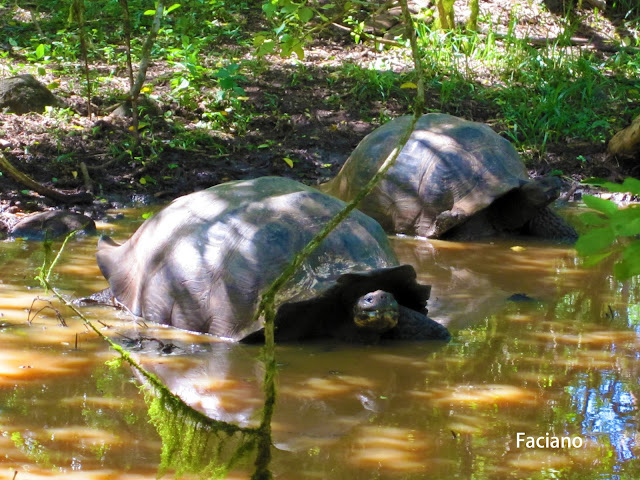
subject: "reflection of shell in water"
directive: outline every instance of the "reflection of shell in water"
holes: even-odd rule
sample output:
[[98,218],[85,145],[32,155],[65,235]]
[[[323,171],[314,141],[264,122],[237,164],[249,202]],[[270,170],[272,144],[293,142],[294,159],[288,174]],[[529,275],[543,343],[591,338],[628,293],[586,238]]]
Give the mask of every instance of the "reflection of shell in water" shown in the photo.
[[411,429],[391,427],[382,427],[367,426],[356,429],[353,446],[348,453],[348,461],[353,465],[359,468],[377,468],[399,472],[422,472],[428,469],[424,459],[429,457],[428,452],[430,443],[423,433]]
[[546,340],[555,343],[560,343],[572,345],[581,345],[608,346],[612,343],[625,342],[632,342],[636,340],[637,336],[635,332],[627,331],[593,331],[595,332],[579,333],[574,334],[564,333],[564,334],[552,332],[532,332],[531,335],[541,340]]
[[372,381],[363,377],[348,376],[342,375],[333,375],[331,376],[310,378],[298,383],[289,385],[283,385],[280,389],[279,394],[283,396],[289,395],[293,397],[314,399],[315,398],[323,398],[342,395],[359,392],[362,388],[373,388],[374,385]]
[[[556,452],[552,450],[544,449],[546,450],[530,450],[508,461],[509,465],[518,470],[539,472],[543,469],[561,469],[570,466],[573,462],[572,457],[566,453]],[[523,476],[528,476],[524,471]]]
[[94,446],[107,445],[114,446],[126,442],[123,438],[106,430],[93,427],[71,426],[61,428],[52,428],[46,429],[47,434],[59,444],[78,444],[84,447],[89,446]]
[[496,404],[501,405],[536,405],[540,400],[534,391],[527,389],[510,385],[490,384],[485,385],[464,385],[453,387],[433,388],[428,392],[416,391],[412,391],[411,395],[421,398],[427,398],[439,407],[444,407],[451,404],[466,405],[477,405],[492,406]]
[[18,384],[24,384],[37,381],[55,376],[63,376],[73,374],[84,368],[90,367],[90,362],[85,358],[63,356],[55,353],[48,354],[43,352],[7,349],[3,346],[4,350],[0,352],[0,387],[5,386],[12,387]]

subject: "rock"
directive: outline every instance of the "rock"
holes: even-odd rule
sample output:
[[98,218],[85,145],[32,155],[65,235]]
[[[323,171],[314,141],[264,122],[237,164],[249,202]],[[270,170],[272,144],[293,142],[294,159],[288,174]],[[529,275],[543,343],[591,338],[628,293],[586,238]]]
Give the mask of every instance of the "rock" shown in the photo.
[[42,212],[27,216],[15,224],[11,230],[10,235],[17,238],[25,238],[31,240],[38,240],[51,239],[65,235],[75,230],[79,230],[87,234],[96,232],[96,226],[94,221],[86,215],[68,211],[53,210],[53,211]]
[[609,142],[608,146],[608,150],[610,154],[618,156],[633,156],[640,153],[640,114],[632,121],[631,125],[614,135]]
[[35,112],[40,113],[44,112],[46,106],[59,106],[63,103],[57,98],[43,85],[30,74],[26,74],[4,79],[0,79],[0,110],[18,114],[23,114],[31,112]]

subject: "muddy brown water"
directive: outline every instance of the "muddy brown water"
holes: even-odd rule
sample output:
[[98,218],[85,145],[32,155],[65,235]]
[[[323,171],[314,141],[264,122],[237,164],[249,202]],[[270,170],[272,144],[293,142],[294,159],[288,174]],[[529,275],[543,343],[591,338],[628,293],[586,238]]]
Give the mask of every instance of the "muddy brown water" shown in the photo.
[[[414,264],[422,281],[433,285],[430,315],[450,328],[454,338],[450,344],[408,343],[362,346],[319,343],[278,346],[278,396],[273,424],[273,457],[271,469],[277,479],[349,478],[354,479],[549,479],[640,479],[638,399],[640,395],[640,285],[638,281],[618,282],[611,277],[609,263],[594,269],[582,269],[572,249],[520,241],[485,243],[459,243],[393,238],[393,244],[402,262]],[[46,308],[28,325],[27,312],[35,297],[47,298],[33,277],[44,256],[40,244],[17,241],[0,243],[0,478],[138,479],[157,478],[163,441],[151,424],[136,377],[128,366],[113,367],[106,363],[119,356],[66,309],[61,309],[68,327],[60,326],[52,309]],[[126,314],[105,308],[83,309],[92,321],[101,320],[112,328],[100,327],[112,337],[143,335],[178,346],[169,354],[157,354],[157,341],[149,341],[134,355],[189,404],[214,418],[246,426],[256,425],[262,402],[262,368],[257,347],[233,345],[167,328],[136,326]],[[107,286],[94,261],[95,237],[72,240],[51,280],[66,295],[81,296]],[[101,227],[117,239],[127,238],[137,221]],[[252,464],[235,469],[228,478],[249,478]],[[568,439],[562,448],[550,448],[555,437]],[[506,300],[517,293],[529,295],[530,301]],[[40,299],[36,310],[47,305]]]

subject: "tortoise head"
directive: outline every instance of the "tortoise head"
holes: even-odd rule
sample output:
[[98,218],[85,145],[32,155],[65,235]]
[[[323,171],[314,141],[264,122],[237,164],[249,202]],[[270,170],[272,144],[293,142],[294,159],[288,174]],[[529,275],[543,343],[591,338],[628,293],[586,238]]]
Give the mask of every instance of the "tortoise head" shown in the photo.
[[353,317],[355,325],[360,331],[364,331],[382,333],[392,329],[397,325],[399,317],[399,307],[397,301],[391,293],[381,290],[377,290],[368,293],[357,299],[353,309]]
[[559,196],[562,186],[561,180],[555,176],[549,177],[540,177],[522,185],[521,190],[522,198],[532,206],[538,208],[546,206],[556,200]]

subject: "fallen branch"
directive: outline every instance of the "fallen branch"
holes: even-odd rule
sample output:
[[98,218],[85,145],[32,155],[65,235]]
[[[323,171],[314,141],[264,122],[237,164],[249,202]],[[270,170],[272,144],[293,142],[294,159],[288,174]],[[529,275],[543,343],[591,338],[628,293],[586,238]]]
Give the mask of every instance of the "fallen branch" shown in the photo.
[[[360,37],[365,40],[373,41],[374,42],[392,46],[402,47],[406,46],[401,43],[393,40],[390,40],[363,32],[359,33]],[[332,25],[338,29],[352,33],[353,29],[349,27],[333,22]]]
[[0,169],[5,172],[17,182],[42,195],[58,202],[67,204],[90,203],[93,199],[92,195],[86,192],[69,194],[53,189],[41,184],[19,170],[10,163],[2,152],[0,152]]
[[[50,309],[54,312],[59,323],[63,327],[67,327],[66,322],[60,311],[55,308],[50,300],[41,299],[40,297],[36,297],[32,302],[28,312],[27,323],[30,327],[33,321],[42,311],[46,309]],[[34,306],[37,301],[42,301],[47,304],[41,308],[33,313]]]

